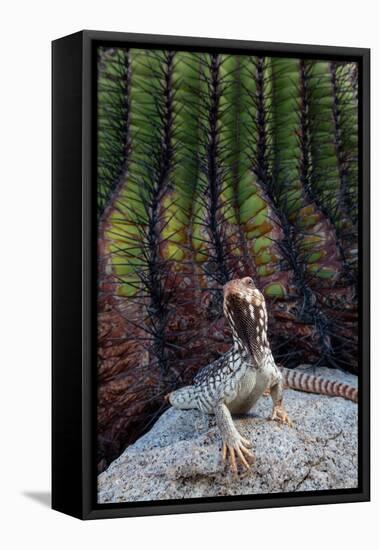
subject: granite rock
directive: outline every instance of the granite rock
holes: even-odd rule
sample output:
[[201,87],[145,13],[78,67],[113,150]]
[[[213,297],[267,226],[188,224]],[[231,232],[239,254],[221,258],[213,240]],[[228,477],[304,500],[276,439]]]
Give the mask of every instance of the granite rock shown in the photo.
[[[340,397],[330,397],[289,390],[285,390],[285,404],[290,417],[294,423],[292,428],[267,420],[271,410],[271,398],[263,396],[249,415],[234,418],[238,431],[252,442],[256,460],[250,471],[242,473],[236,478],[221,464],[221,439],[213,417],[203,415],[197,411],[181,411],[170,407],[158,420],[151,430],[124,451],[98,478],[98,501],[104,503],[243,495],[351,488],[357,487],[358,479],[357,457],[358,443],[358,419],[357,405]],[[356,386],[357,378],[350,374],[321,367],[307,371],[328,378],[337,379]]]

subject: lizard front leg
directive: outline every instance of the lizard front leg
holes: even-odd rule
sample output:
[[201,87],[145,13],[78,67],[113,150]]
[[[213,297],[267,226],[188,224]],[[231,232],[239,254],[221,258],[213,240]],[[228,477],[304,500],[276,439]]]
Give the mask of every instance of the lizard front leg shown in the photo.
[[292,427],[292,423],[288,416],[283,404],[283,382],[281,374],[271,386],[270,389],[271,396],[273,403],[273,410],[271,415],[270,420],[274,420]]
[[250,442],[239,434],[234,424],[228,407],[223,403],[219,403],[215,408],[214,412],[217,425],[220,430],[223,444],[222,451],[222,461],[230,460],[230,468],[233,473],[236,474],[238,470],[237,462],[240,461],[247,471],[250,467],[249,460],[253,463],[255,456],[247,449],[252,447]]

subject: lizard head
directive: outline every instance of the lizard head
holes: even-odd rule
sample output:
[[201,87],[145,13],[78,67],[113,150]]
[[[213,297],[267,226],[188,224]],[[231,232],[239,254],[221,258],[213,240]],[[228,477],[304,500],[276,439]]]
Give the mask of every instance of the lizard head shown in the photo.
[[231,327],[235,343],[249,354],[253,358],[255,363],[260,361],[259,359],[264,351],[268,346],[267,335],[267,314],[264,296],[256,287],[251,277],[243,277],[245,278],[232,280],[225,284],[223,288],[224,299],[223,304],[224,313]]

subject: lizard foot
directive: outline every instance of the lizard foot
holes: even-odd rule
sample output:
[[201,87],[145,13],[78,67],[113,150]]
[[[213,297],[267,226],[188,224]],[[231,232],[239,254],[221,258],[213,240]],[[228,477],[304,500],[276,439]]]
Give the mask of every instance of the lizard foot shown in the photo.
[[238,471],[238,460],[241,462],[246,471],[250,469],[250,463],[253,463],[255,459],[254,454],[247,449],[252,447],[250,442],[239,434],[228,439],[227,441],[223,441],[222,454],[222,460],[224,464],[228,460],[230,463],[230,469],[232,473],[236,475]]
[[280,423],[288,425],[289,427],[293,427],[293,424],[291,420],[290,420],[286,411],[282,405],[275,405],[273,409],[272,416],[271,414],[270,420],[276,421]]

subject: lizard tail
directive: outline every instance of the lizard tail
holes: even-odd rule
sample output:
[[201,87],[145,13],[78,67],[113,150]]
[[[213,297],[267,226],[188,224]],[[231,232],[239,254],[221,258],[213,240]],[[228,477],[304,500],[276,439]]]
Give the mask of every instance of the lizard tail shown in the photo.
[[289,388],[306,392],[328,395],[329,396],[339,396],[357,403],[358,399],[358,389],[345,383],[331,380],[291,369],[280,367],[284,380],[284,384]]

